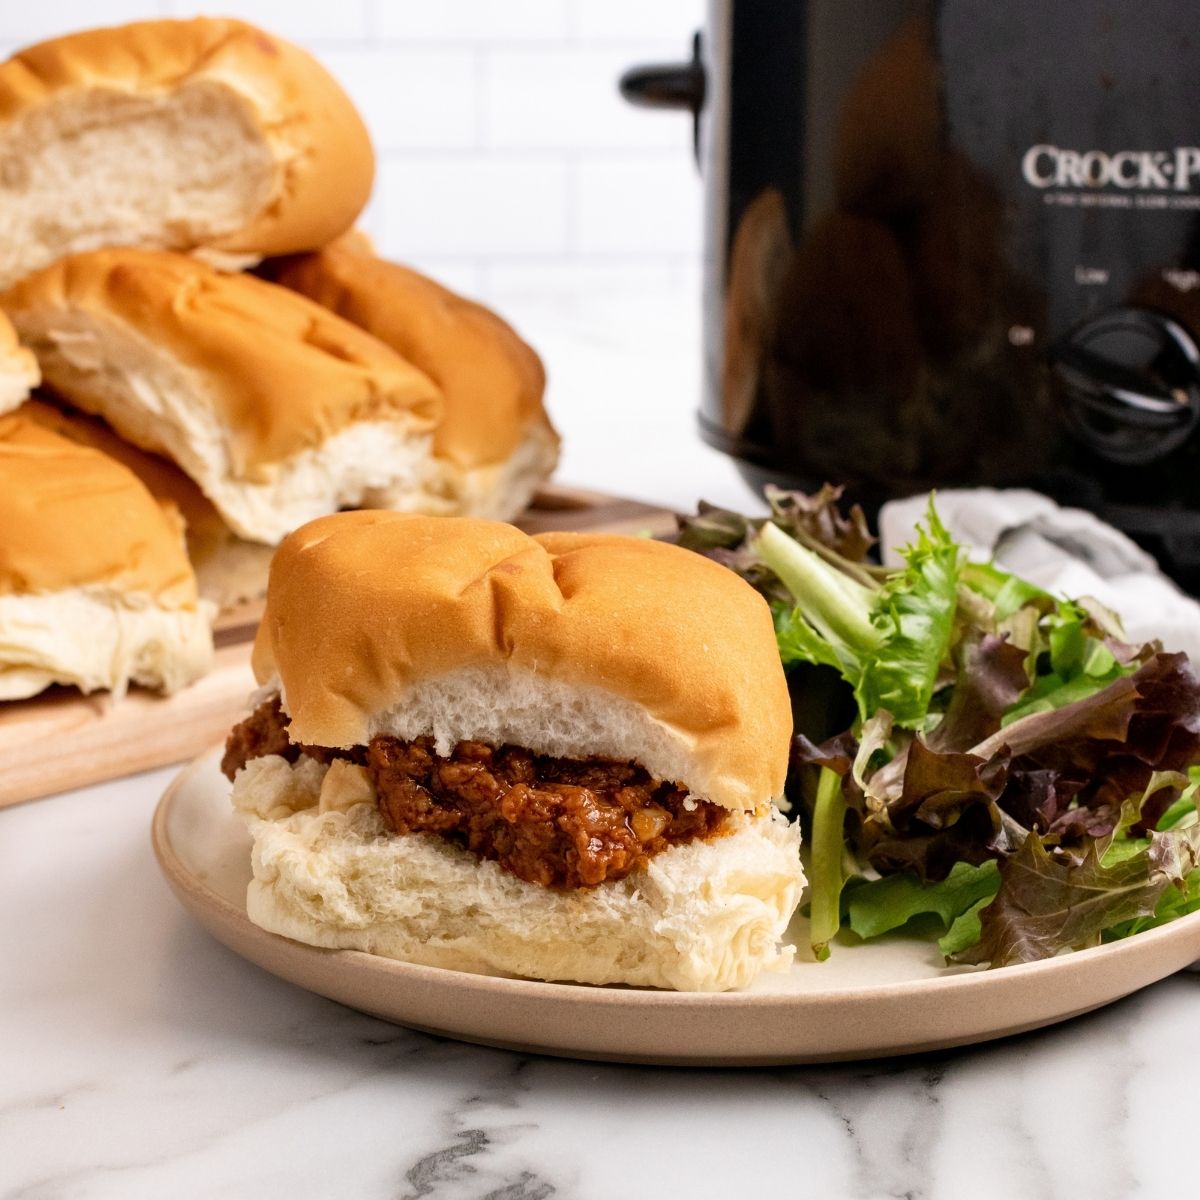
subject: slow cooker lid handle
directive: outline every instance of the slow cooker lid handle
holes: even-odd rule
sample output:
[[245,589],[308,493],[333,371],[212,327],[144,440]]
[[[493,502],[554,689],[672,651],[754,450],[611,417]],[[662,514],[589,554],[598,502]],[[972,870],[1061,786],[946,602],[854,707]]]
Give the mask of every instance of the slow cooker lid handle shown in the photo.
[[641,65],[627,69],[621,76],[618,84],[621,95],[630,103],[642,107],[683,109],[691,112],[694,120],[693,143],[698,155],[699,133],[699,116],[706,97],[706,75],[701,56],[701,35],[699,31],[693,37],[693,52],[691,62]]

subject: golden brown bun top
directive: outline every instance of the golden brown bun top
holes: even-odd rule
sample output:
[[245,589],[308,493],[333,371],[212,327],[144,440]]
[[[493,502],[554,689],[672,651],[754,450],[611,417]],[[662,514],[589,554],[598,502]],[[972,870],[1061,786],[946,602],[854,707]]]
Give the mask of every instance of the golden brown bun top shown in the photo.
[[35,392],[35,397],[21,407],[22,414],[61,437],[100,451],[131,470],[161,505],[175,507],[183,518],[190,536],[194,533],[214,540],[228,536],[229,529],[216,509],[192,479],[167,459],[139,448],[122,438],[101,420],[58,407],[50,395]]
[[63,437],[42,423],[46,414],[30,404],[0,418],[0,594],[51,592],[90,585],[111,586],[124,592],[148,594],[165,608],[195,607],[196,581],[183,547],[181,520],[173,506],[160,504],[132,472],[106,454]]
[[[235,472],[242,475],[320,443],[352,422],[403,416],[413,419],[415,429],[431,429],[441,410],[440,393],[430,379],[377,339],[297,293],[248,275],[226,274],[186,256],[163,251],[112,248],[65,257],[0,294],[0,305],[20,323],[22,313],[48,315],[73,313],[126,325],[186,366],[202,371],[220,417],[228,428]],[[73,399],[63,386],[63,399]]]
[[243,96],[253,110],[257,132],[272,145],[277,171],[272,196],[266,207],[241,229],[205,244],[214,249],[235,254],[276,255],[317,248],[349,228],[366,203],[373,182],[374,158],[366,128],[348,96],[317,61],[296,46],[236,19],[199,18],[190,20],[153,20],[80,32],[49,40],[21,51],[0,65],[0,121],[15,119],[75,90],[96,89],[133,94],[159,94],[196,79],[223,84]]
[[693,744],[698,777],[727,781],[709,797],[732,807],[751,807],[783,792],[792,722],[790,704],[768,605],[749,585],[728,569],[689,551],[647,539],[601,534],[545,534],[534,538],[504,523],[464,518],[431,518],[373,510],[321,517],[284,539],[272,563],[266,610],[254,649],[253,665],[260,684],[278,675],[286,697],[293,740],[342,747],[366,741],[369,718],[394,708],[414,684],[464,667],[510,663],[566,685],[600,688],[632,702]]
[[546,377],[539,356],[495,313],[407,267],[372,256],[357,238],[346,238],[315,253],[291,258],[265,268],[278,282],[305,295],[377,337],[427,374],[442,389],[445,404],[443,417],[435,435],[434,454],[467,469],[503,462],[536,425],[553,432],[542,403]]

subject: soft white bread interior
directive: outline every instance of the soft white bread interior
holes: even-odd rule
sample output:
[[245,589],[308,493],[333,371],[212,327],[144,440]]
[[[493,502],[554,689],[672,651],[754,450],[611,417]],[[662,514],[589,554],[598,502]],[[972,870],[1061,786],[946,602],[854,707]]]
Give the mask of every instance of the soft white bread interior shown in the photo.
[[240,20],[201,19],[148,21],[72,34],[27,48],[0,66],[0,287],[67,254],[109,245],[134,245],[204,253],[230,264],[315,248],[348,229],[368,199],[373,178],[373,154],[365,127],[347,95],[311,55]]
[[381,491],[413,508],[425,486],[432,432],[440,413],[440,393],[430,379],[372,336],[290,290],[250,276],[223,274],[189,257],[158,251],[110,249],[64,258],[0,294],[0,304],[39,359],[44,379],[67,404],[104,418],[124,439],[170,458],[194,480],[232,528],[245,539],[271,544],[305,521],[345,506],[373,503]]
[[166,458],[142,450],[123,439],[101,420],[61,408],[44,393],[22,407],[21,413],[68,440],[97,449],[130,469],[163,506],[175,506],[184,522],[187,552],[196,575],[199,596],[222,610],[265,596],[272,547],[238,537],[192,480]]
[[[510,662],[474,665],[415,681],[403,702],[370,718],[369,735],[389,734],[405,740],[432,735],[437,753],[446,757],[457,743],[469,739],[495,746],[514,744],[554,757],[578,759],[596,755],[621,761],[639,761],[657,778],[685,783],[699,795],[707,795],[698,784],[708,779],[696,762],[694,740],[659,719],[645,705],[604,687],[565,682],[539,670],[520,667]],[[772,799],[770,795],[759,797],[762,804]]]
[[[512,520],[528,508],[539,488],[553,473],[558,463],[560,443],[557,434],[545,424],[529,425],[511,454],[500,462],[465,468],[435,455],[430,462],[429,480],[416,511],[437,515],[467,515],[498,520]],[[411,511],[403,495],[384,490],[375,497],[379,507]]]
[[11,411],[23,402],[40,380],[40,373],[35,356],[27,349],[21,346],[11,322],[0,311],[0,413]]
[[784,791],[791,727],[791,708],[768,605],[736,574],[692,552],[646,539],[599,534],[547,534],[532,538],[508,524],[465,518],[438,518],[374,511],[339,514],[310,523],[283,541],[272,562],[266,609],[252,660],[259,683],[280,688],[293,742],[332,747],[360,746],[385,730],[407,738],[434,732],[443,749],[465,738],[520,744],[541,753],[563,756],[597,755],[640,762],[652,775],[730,809],[759,810]]
[[[354,234],[316,252],[264,264],[267,276],[307,296],[380,339],[429,376],[442,390],[444,405],[433,443],[435,475],[422,511],[510,520],[526,507],[536,488],[551,474],[557,462],[559,441],[544,407],[545,373],[538,355],[493,311],[452,291],[413,269],[377,257]],[[383,503],[381,507],[405,507],[404,503]]]
[[234,804],[246,819],[255,840],[247,907],[251,920],[265,929],[315,946],[356,949],[406,961],[471,972],[599,984],[612,983],[713,992],[746,986],[760,971],[786,968],[794,951],[780,943],[803,886],[797,828],[775,813],[731,816],[732,830],[723,837],[672,847],[623,879],[569,892],[534,885],[431,835],[390,836],[375,806],[366,802],[335,809],[321,803],[327,769],[309,758],[292,768],[283,758],[268,756],[250,761],[235,780]]
[[57,435],[20,409],[0,418],[0,699],[24,698],[56,683],[73,684],[87,692],[104,687],[120,693],[131,680],[170,692],[204,673],[212,659],[212,640],[206,612],[197,597],[195,578],[184,550],[181,520],[173,504],[160,504],[130,470],[101,452]]
[[36,594],[0,594],[0,700],[25,699],[57,684],[74,686],[85,692],[107,690],[122,696],[131,682],[171,694],[203,675],[211,667],[213,648],[208,616],[199,608],[175,609],[148,601],[145,597],[101,583]]

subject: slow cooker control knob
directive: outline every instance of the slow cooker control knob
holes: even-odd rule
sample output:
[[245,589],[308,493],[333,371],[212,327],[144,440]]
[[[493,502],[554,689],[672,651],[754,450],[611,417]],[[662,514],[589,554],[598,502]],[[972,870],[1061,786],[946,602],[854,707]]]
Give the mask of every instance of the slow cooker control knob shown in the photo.
[[1153,310],[1131,306],[1112,309],[1077,326],[1050,349],[1049,360],[1066,421],[1077,438],[1099,456],[1118,465],[1142,466],[1163,458],[1185,442],[1200,419],[1200,351],[1189,331],[1168,316]]

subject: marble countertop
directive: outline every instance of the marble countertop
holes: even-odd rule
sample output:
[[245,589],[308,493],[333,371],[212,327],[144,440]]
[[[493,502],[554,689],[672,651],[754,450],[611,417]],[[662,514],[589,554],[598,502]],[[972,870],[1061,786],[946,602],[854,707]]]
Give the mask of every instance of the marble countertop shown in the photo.
[[[353,1197],[363,1200],[604,1200],[620,1197],[807,1195],[837,1198],[1152,1197],[1171,1195],[1186,1175],[1187,1098],[1194,1090],[1200,975],[1177,975],[1115,1006],[1060,1027],[977,1049],[844,1066],[725,1072],[635,1068],[542,1059],[448,1042],[396,1028],[296,989],[236,957],[205,934],[176,903],[155,868],[148,835],[151,814],[174,769],[165,769],[0,812],[0,1197],[11,1200]],[[553,309],[531,303],[515,315],[549,361],[557,418],[568,440],[563,479],[681,505],[699,496],[745,506],[750,498],[727,462],[697,444],[691,423],[698,375],[690,295],[674,294]]]

